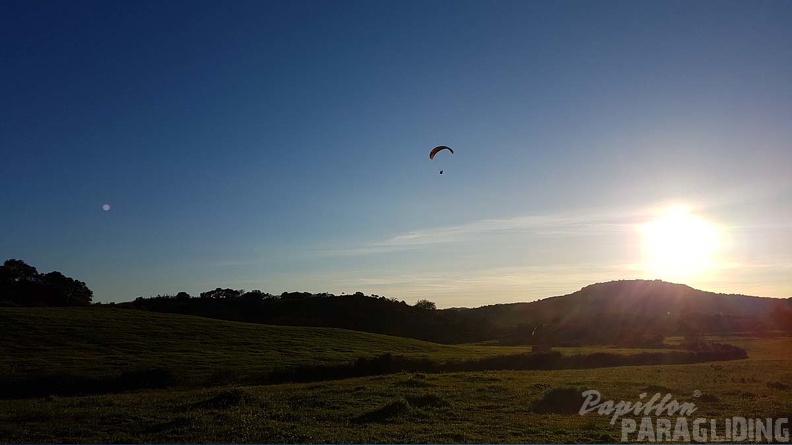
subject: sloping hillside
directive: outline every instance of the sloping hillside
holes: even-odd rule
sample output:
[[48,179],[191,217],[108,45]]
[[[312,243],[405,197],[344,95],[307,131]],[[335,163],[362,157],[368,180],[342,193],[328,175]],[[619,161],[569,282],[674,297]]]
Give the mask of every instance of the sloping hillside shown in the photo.
[[535,302],[491,305],[464,311],[487,319],[496,326],[512,326],[530,321],[543,323],[572,318],[625,317],[640,319],[651,319],[670,316],[672,320],[692,316],[747,317],[770,317],[776,309],[790,306],[789,300],[730,294],[721,294],[694,289],[686,285],[670,283],[657,280],[622,280],[590,285],[568,295],[546,298]]
[[369,357],[385,353],[454,358],[469,357],[470,351],[463,348],[435,344],[418,340],[330,328],[273,326],[218,320],[186,315],[157,313],[145,311],[91,307],[87,308],[0,308],[0,374],[7,377],[59,373],[79,375],[96,375],[109,374],[124,370],[163,367],[194,378],[203,378],[219,370],[266,371],[278,367],[324,363],[344,363],[362,356]]
[[458,317],[455,312],[430,310],[408,305],[404,302],[358,293],[351,295],[312,294],[303,292],[285,293],[280,296],[258,293],[218,289],[210,295],[203,294],[199,297],[160,296],[148,298],[138,298],[132,302],[122,303],[117,306],[160,312],[188,314],[227,320],[276,325],[324,327],[330,327],[412,338],[439,343],[469,343],[493,338],[484,320],[469,320]]

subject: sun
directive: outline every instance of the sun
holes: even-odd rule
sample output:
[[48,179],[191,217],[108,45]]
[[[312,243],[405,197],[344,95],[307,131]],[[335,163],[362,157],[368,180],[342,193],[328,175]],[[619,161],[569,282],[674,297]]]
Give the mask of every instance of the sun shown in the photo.
[[702,218],[693,214],[686,207],[678,206],[667,209],[655,219],[641,226],[641,233],[643,241],[645,268],[657,278],[666,279],[685,279],[699,276],[713,268],[715,255],[718,247],[718,231],[716,226]]

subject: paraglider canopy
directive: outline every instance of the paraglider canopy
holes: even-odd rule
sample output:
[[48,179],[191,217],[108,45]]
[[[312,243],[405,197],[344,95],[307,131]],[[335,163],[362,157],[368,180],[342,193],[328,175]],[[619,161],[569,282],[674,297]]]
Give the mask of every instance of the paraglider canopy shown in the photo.
[[447,146],[442,145],[434,148],[430,151],[429,158],[433,159],[437,153],[443,150],[449,150],[453,155],[454,151],[451,148]]

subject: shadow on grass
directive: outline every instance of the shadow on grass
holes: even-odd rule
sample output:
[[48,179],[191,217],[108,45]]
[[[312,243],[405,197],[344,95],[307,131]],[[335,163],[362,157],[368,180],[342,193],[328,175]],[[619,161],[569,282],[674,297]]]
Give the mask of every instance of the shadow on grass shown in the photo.
[[423,374],[415,374],[408,379],[400,381],[393,383],[393,386],[407,387],[412,388],[422,388],[436,386],[426,381],[426,376]]
[[117,375],[109,376],[90,377],[61,374],[20,378],[10,378],[0,379],[0,397],[5,399],[33,397],[83,395],[121,392],[142,389],[161,389],[178,385],[179,381],[171,370],[162,368],[126,371]]
[[407,413],[410,411],[410,405],[405,399],[397,399],[377,409],[363,414],[353,419],[352,418],[352,423],[362,424],[367,423],[384,423],[394,418]]
[[181,430],[186,428],[192,425],[192,420],[184,417],[180,417],[169,421],[164,423],[154,425],[145,429],[143,432],[148,434],[155,433],[161,433]]
[[438,408],[449,407],[450,403],[443,398],[435,394],[424,394],[420,395],[408,395],[404,397],[410,405],[417,408]]
[[578,413],[584,401],[582,393],[588,389],[584,387],[562,387],[560,388],[554,388],[548,391],[536,402],[532,406],[533,411],[538,413],[569,414]]
[[231,390],[222,391],[209,399],[189,405],[191,409],[207,409],[228,408],[244,404],[248,397],[246,393],[239,389],[233,389]]

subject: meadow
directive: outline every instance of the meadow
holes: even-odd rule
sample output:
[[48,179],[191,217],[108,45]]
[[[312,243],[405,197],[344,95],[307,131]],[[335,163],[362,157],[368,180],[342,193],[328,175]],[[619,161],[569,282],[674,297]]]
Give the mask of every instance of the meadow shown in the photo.
[[[683,365],[630,366],[572,370],[403,373],[318,382],[251,386],[229,385],[206,386],[205,380],[218,371],[236,369],[251,371],[314,363],[344,363],[359,357],[390,353],[441,360],[469,359],[524,351],[528,348],[481,345],[441,345],[414,340],[334,329],[262,326],[166,314],[93,308],[69,309],[0,309],[0,325],[4,334],[0,342],[0,367],[6,376],[44,374],[54,370],[80,375],[94,375],[153,366],[173,368],[182,380],[171,388],[96,395],[35,397],[0,400],[0,440],[4,443],[104,443],[309,442],[512,443],[619,442],[620,424],[611,425],[609,415],[578,414],[582,399],[578,394],[585,389],[598,390],[604,399],[637,401],[640,393],[670,393],[677,401],[696,403],[697,416],[710,418],[745,417],[788,417],[792,412],[792,338],[730,338],[721,340],[746,348],[748,359]],[[564,353],[584,353],[589,350],[574,349]],[[610,348],[600,350],[631,352]]]
[[[499,355],[531,352],[531,346],[459,345],[444,345],[407,338],[368,333],[343,329],[263,325],[219,320],[193,316],[133,310],[88,307],[84,308],[0,308],[0,324],[3,334],[0,338],[0,374],[6,378],[46,375],[57,373],[81,376],[101,376],[131,370],[163,368],[173,371],[184,386],[201,385],[213,375],[230,371],[240,374],[265,372],[278,368],[308,365],[347,363],[361,357],[373,357],[388,353],[419,359],[424,358],[441,361],[473,359]],[[564,353],[583,353],[603,350],[601,347],[556,348]],[[607,348],[608,352],[623,353],[639,351],[634,349]]]

